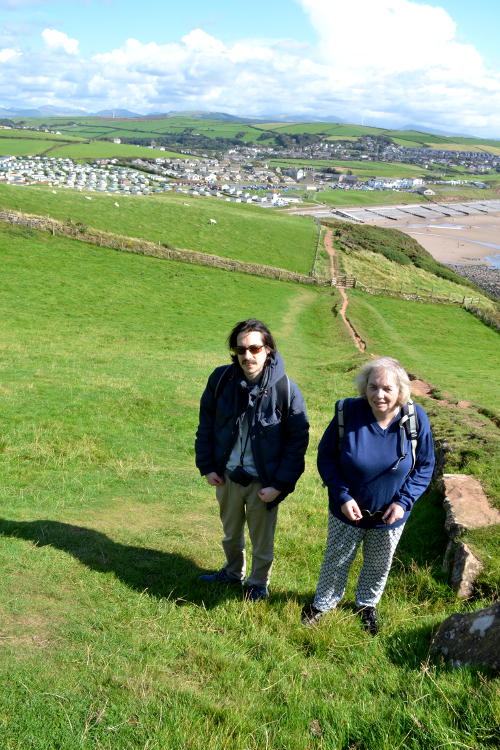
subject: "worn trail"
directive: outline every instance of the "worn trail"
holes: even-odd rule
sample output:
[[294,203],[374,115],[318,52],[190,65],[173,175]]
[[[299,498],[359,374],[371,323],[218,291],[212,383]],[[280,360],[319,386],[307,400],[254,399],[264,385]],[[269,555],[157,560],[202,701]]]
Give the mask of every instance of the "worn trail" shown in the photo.
[[[348,297],[344,287],[338,286],[339,293],[342,299],[342,303],[339,314],[350,335],[353,339],[355,345],[361,353],[366,351],[366,343],[358,333],[347,317],[346,312],[348,305]],[[335,261],[335,250],[333,244],[333,235],[332,230],[328,229],[325,234],[324,245],[329,257],[330,273],[332,280],[336,278],[337,272]]]

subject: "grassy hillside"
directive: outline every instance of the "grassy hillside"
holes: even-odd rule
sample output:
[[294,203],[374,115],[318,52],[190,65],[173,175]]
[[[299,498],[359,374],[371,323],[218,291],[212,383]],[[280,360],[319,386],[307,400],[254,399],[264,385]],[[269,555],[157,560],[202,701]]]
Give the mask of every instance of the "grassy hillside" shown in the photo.
[[399,266],[414,266],[440,278],[459,284],[463,286],[476,289],[475,285],[467,281],[439,262],[414,239],[406,234],[395,229],[364,225],[359,225],[343,221],[325,220],[324,224],[332,229],[335,248],[340,250],[347,266],[351,256],[357,257],[360,252],[366,251],[382,255],[388,260],[395,263]]
[[418,204],[416,203],[427,202],[425,197],[415,193],[373,190],[374,191],[356,190],[329,189],[320,191],[314,194],[317,201],[336,207],[354,207],[390,205]]
[[[55,129],[85,138],[100,138],[127,137],[133,134],[140,136],[153,138],[166,133],[179,133],[188,129],[211,138],[234,138],[240,136],[242,142],[256,142],[263,132],[277,135],[284,134],[296,135],[305,133],[325,135],[332,140],[341,139],[356,139],[364,135],[384,136],[402,145],[411,146],[423,146],[433,148],[451,148],[465,150],[476,147],[496,153],[500,146],[500,140],[495,140],[442,136],[410,130],[395,130],[351,124],[322,122],[306,123],[293,123],[271,122],[267,123],[241,122],[184,116],[148,118],[73,117],[26,118],[22,121],[36,126],[42,123]],[[14,118],[19,123],[22,118]],[[272,138],[267,143],[274,143]]]
[[398,292],[411,294],[419,293],[457,301],[462,301],[464,297],[480,301],[480,306],[492,311],[496,308],[496,304],[477,288],[467,286],[467,280],[458,277],[456,282],[439,277],[430,271],[416,266],[412,264],[404,265],[391,261],[380,253],[360,249],[355,252],[339,252],[339,265],[343,272],[354,277],[361,283],[370,288],[391,290]]
[[161,154],[162,157],[183,158],[187,158],[171,151],[165,152],[154,151],[148,147],[121,143],[117,144],[109,142],[90,142],[92,143],[65,144],[51,148],[45,155],[57,158],[69,158],[79,161],[90,161],[96,159],[131,159],[136,158],[151,159],[155,158]]
[[[69,219],[104,230],[167,244],[173,247],[190,249],[254,263],[266,264],[304,273],[310,272],[314,256],[317,230],[313,221],[309,218],[277,214],[252,205],[229,203],[215,199],[194,197],[177,194],[145,197],[129,196],[112,196],[88,194],[93,200],[86,200],[85,194],[70,190],[58,190],[56,194],[44,186],[18,188],[0,184],[0,206],[35,214],[48,215],[63,220]],[[217,225],[210,225],[210,218],[216,218]]]
[[340,173],[345,173],[349,172],[357,176],[361,179],[365,179],[371,177],[396,177],[400,178],[409,177],[426,177],[426,170],[421,167],[407,164],[387,162],[380,162],[368,160],[332,160],[292,159],[274,159],[269,162],[274,166],[279,166],[283,168],[291,167],[310,166],[320,169],[322,167],[333,167]]
[[500,351],[498,345],[498,333],[484,325],[465,310],[449,306],[424,304],[368,295],[353,291],[349,295],[349,318],[366,343],[368,351],[379,355],[389,352],[404,363],[408,370],[429,381],[437,390],[438,397],[445,395],[451,402],[470,401],[486,412],[478,421],[477,411],[465,412],[465,428],[459,410],[430,405],[432,411],[439,415],[437,435],[454,446],[448,458],[447,470],[478,475],[486,486],[492,499],[500,500],[499,451],[498,429],[489,421],[488,414],[500,419],[498,407],[500,391],[496,374],[500,368]]
[[[152,138],[169,133],[180,133],[188,129],[193,130],[210,138],[234,138],[238,133],[242,133],[242,140],[255,140],[260,136],[262,131],[251,124],[221,120],[187,117],[143,118],[81,117],[70,118],[50,118],[42,120],[48,125],[64,132],[69,132],[87,138],[125,138],[133,135]],[[27,122],[35,125],[40,122],[39,118],[30,118]]]
[[[160,152],[152,152],[150,148],[139,146],[123,144],[116,144],[109,142],[79,142],[77,138],[56,137],[48,138],[39,137],[32,134],[31,138],[26,137],[18,138],[0,138],[0,155],[25,156],[47,156],[57,158],[70,158],[81,161],[102,158],[130,159],[135,158],[152,158]],[[187,158],[173,152],[161,152],[166,157],[170,156],[174,157]]]
[[0,144],[5,140],[15,139],[18,140],[32,140],[35,136],[37,141],[47,141],[64,142],[79,141],[82,139],[76,136],[66,133],[62,136],[54,133],[40,131],[35,133],[33,131],[21,129],[12,128],[7,130],[0,129]]
[[[352,393],[352,370],[361,359],[331,312],[332,292],[110,251],[14,228],[4,228],[0,237],[3,286],[0,308],[3,326],[0,396],[2,402],[0,559],[3,567],[0,594],[2,747],[8,750],[51,748],[124,750],[143,747],[149,750],[338,749],[434,748],[447,744],[490,750],[495,746],[495,683],[474,669],[452,670],[428,659],[431,631],[447,614],[473,606],[454,599],[439,566],[445,543],[440,499],[432,494],[418,503],[398,550],[398,556],[381,607],[382,631],[376,639],[364,633],[352,610],[354,579],[350,580],[345,603],[312,632],[299,626],[299,612],[316,584],[326,531],[326,498],[314,466],[316,442],[331,416],[334,398]],[[256,314],[270,323],[291,374],[303,388],[313,429],[306,474],[294,495],[280,508],[272,599],[258,607],[243,603],[235,591],[208,590],[196,581],[201,572],[220,564],[220,527],[212,492],[194,472],[192,447],[200,394],[211,367],[228,360],[223,339],[236,320]],[[446,358],[462,357],[461,341],[451,335]]]

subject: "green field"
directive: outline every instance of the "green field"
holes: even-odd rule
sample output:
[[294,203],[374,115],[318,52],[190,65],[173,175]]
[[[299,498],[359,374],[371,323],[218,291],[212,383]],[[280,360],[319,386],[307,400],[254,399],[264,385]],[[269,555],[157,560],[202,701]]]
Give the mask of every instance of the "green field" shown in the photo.
[[42,131],[36,132],[28,130],[11,128],[13,129],[6,130],[0,129],[0,143],[5,139],[24,139],[33,140],[34,136],[38,140],[62,142],[64,143],[72,141],[80,141],[82,138],[66,133],[65,132],[63,138],[61,134],[51,133],[47,133]]
[[54,147],[54,143],[57,144],[61,142],[50,139],[38,138],[37,136],[30,138],[25,137],[21,138],[0,138],[0,155],[13,156],[33,156],[44,155]]
[[25,156],[46,156],[54,158],[70,158],[78,161],[102,158],[115,158],[122,159],[141,158],[150,159],[159,156],[166,158],[188,158],[184,155],[167,151],[163,152],[154,151],[150,148],[125,144],[117,144],[101,141],[89,143],[78,142],[77,138],[73,138],[71,143],[60,137],[44,138],[36,136],[36,137],[9,138],[5,137],[0,137],[0,155]]
[[[71,119],[76,125],[69,123],[68,118],[52,118],[44,119],[44,123],[59,130],[77,135],[84,138],[125,138],[135,136],[152,138],[161,136],[167,133],[181,133],[188,129],[211,138],[233,138],[238,134],[242,134],[242,141],[256,141],[263,131],[247,123],[205,119],[193,117],[175,117],[140,119],[94,117],[76,118]],[[27,119],[28,124],[38,124],[39,119]]]
[[[32,750],[43,748],[198,750],[281,748],[364,749],[433,748],[448,744],[485,750],[495,747],[495,685],[488,676],[472,669],[452,670],[428,659],[431,630],[447,615],[472,605],[456,602],[439,569],[443,551],[442,512],[437,494],[420,501],[406,530],[381,608],[382,633],[375,639],[365,634],[352,612],[353,580],[343,605],[312,632],[299,626],[299,610],[314,590],[324,543],[327,501],[314,467],[315,446],[331,415],[334,398],[352,393],[352,369],[360,359],[338,320],[331,315],[331,292],[110,251],[24,229],[3,228],[0,238],[4,284],[0,310],[4,322],[2,342],[2,485],[0,625],[3,649],[0,712],[3,749]],[[258,607],[243,603],[235,592],[206,589],[197,582],[198,573],[220,564],[220,530],[212,492],[194,472],[192,447],[200,394],[211,367],[228,360],[223,339],[236,320],[255,313],[270,323],[292,376],[299,381],[307,400],[313,430],[305,478],[280,511],[272,599]],[[420,373],[432,377],[435,368],[402,345],[409,333],[405,329],[386,343],[409,367],[415,357]],[[462,343],[450,335],[445,362],[462,359]],[[476,346],[489,345],[474,320]],[[482,393],[458,379],[456,391]],[[447,326],[465,326],[463,318],[448,318]],[[442,378],[447,384],[450,370],[441,366]],[[493,366],[476,358],[474,367]],[[443,326],[437,314],[428,324]],[[427,346],[427,358],[440,355]]]
[[[498,345],[498,333],[484,325],[467,311],[450,306],[425,304],[381,297],[373,297],[354,291],[349,294],[352,303],[349,308],[349,318],[367,344],[369,351],[379,355],[388,351],[405,364],[409,371],[430,382],[437,390],[453,402],[470,400],[491,415],[500,416],[498,408],[498,385],[494,377],[500,366],[500,351]],[[500,500],[500,486],[498,440],[498,430],[484,417],[478,422],[475,412],[465,413],[465,426],[456,409],[445,410],[440,414],[442,439],[451,439],[455,446],[455,455],[450,457],[450,463],[455,464],[454,471],[478,475],[492,499]]]
[[352,190],[331,189],[318,191],[315,195],[316,200],[329,205],[341,207],[355,207],[385,205],[393,205],[414,204],[428,201],[426,197],[417,193],[375,190],[371,191],[367,190]]
[[[240,133],[242,142],[254,143],[263,132],[294,135],[307,133],[326,135],[330,140],[343,139],[355,140],[366,135],[386,137],[403,146],[421,146],[439,149],[454,148],[467,151],[471,147],[498,153],[500,146],[499,140],[442,136],[410,130],[394,130],[350,124],[321,122],[307,123],[293,123],[271,122],[267,123],[239,122],[197,117],[187,115],[169,117],[147,118],[79,117],[27,118],[21,121],[36,126],[43,124],[49,127],[87,139],[92,138],[106,138],[138,136],[155,138],[166,133],[180,133],[188,129],[211,138],[234,138]],[[14,118],[19,123],[21,118]]]
[[339,259],[343,272],[370,288],[381,289],[388,289],[409,294],[417,292],[455,300],[461,300],[465,297],[472,297],[481,301],[484,306],[494,308],[494,302],[481,295],[480,291],[464,287],[462,280],[457,283],[438,277],[427,270],[410,265],[400,265],[391,261],[380,254],[364,250],[354,253],[339,253]]
[[[389,350],[406,363],[409,370],[418,374],[440,388],[449,392],[458,400],[471,400],[494,410],[498,405],[497,390],[493,375],[500,367],[500,351],[498,347],[498,334],[464,310],[445,305],[430,305],[362,294],[358,292],[350,292],[353,301],[350,316],[363,337],[369,342],[370,351],[378,353]],[[460,331],[461,356],[456,357],[457,339],[449,333],[455,329]],[[418,321],[418,326],[408,326],[412,319]]]
[[[17,187],[0,185],[0,203],[2,207],[34,214],[48,215],[64,221],[68,219],[111,232],[167,244],[176,248],[189,249],[248,262],[275,266],[306,274],[310,271],[315,253],[317,232],[316,226],[310,218],[278,214],[252,205],[229,203],[215,199],[173,194],[146,197],[128,196],[109,196],[89,193],[90,201],[81,193],[71,190],[58,190],[56,194],[44,186]],[[210,218],[216,218],[217,225],[210,225]]]
[[98,142],[63,145],[52,148],[47,155],[56,158],[69,158],[80,161],[85,160],[89,161],[95,159],[109,159],[113,158],[120,159],[130,159],[134,158],[153,159],[159,157],[165,158],[169,157],[176,158],[181,156],[174,152],[162,152],[143,146],[139,146],[120,143]]
[[[445,201],[449,200],[453,201],[486,200],[498,199],[500,191],[500,180],[497,176],[489,180],[485,179],[484,181],[490,184],[490,189],[486,189],[464,186],[431,185],[436,195],[431,198],[435,201]],[[483,181],[482,177],[479,181]]]
[[340,173],[344,173],[349,172],[363,179],[371,177],[426,177],[426,170],[421,167],[399,163],[380,162],[365,160],[327,160],[272,159],[269,163],[273,166],[279,166],[283,168],[294,167],[294,168],[311,166],[319,169],[322,167],[331,167],[336,169]]

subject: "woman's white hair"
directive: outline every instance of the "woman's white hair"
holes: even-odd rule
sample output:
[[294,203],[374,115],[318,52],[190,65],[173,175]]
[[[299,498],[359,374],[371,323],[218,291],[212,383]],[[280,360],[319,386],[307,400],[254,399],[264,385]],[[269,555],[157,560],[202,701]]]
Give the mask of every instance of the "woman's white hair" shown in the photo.
[[397,360],[389,357],[382,357],[366,362],[354,379],[361,397],[366,397],[367,387],[370,376],[372,372],[381,370],[390,373],[394,376],[399,388],[398,402],[400,406],[406,404],[410,398],[411,393],[410,388],[410,381],[407,373]]

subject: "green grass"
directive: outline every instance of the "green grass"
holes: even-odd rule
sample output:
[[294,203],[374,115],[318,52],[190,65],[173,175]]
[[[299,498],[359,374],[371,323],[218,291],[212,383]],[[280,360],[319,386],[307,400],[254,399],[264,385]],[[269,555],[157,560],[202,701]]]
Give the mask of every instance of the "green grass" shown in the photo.
[[[428,658],[431,631],[449,614],[489,603],[489,589],[476,603],[457,602],[443,578],[440,564],[445,545],[441,499],[434,493],[419,501],[403,537],[381,607],[382,631],[376,639],[365,634],[351,609],[355,580],[351,576],[344,604],[312,632],[299,627],[300,607],[310,598],[317,579],[326,531],[326,497],[315,469],[315,448],[332,412],[334,399],[352,393],[352,371],[361,361],[339,321],[329,311],[338,293],[111,251],[23,229],[0,228],[2,270],[1,404],[2,408],[0,558],[2,566],[0,601],[1,666],[0,729],[4,750],[76,749],[147,750],[261,750],[435,749],[442,744],[492,750],[495,746],[495,684],[489,675],[468,667],[456,671]],[[290,375],[299,382],[306,398],[313,432],[305,476],[280,510],[271,601],[255,606],[242,602],[236,592],[203,587],[196,579],[200,572],[221,564],[220,527],[213,493],[194,471],[193,444],[199,397],[211,368],[228,360],[224,339],[235,321],[253,315],[264,318],[275,334]],[[491,344],[475,331],[477,349]],[[462,352],[457,337],[450,337],[455,345],[451,358]]]
[[[355,291],[350,293],[349,318],[367,344],[368,351],[380,355],[388,353],[400,360],[404,367],[429,382],[452,402],[471,401],[481,409],[486,409],[498,418],[499,389],[495,376],[500,366],[498,334],[484,325],[465,310],[445,305],[433,305],[367,295]],[[497,501],[500,497],[500,478],[498,474],[498,429],[476,410],[464,411],[465,425],[460,417],[460,410],[434,407],[440,419],[439,436],[456,446],[448,458],[449,469],[477,475],[486,484],[491,498]]]
[[[305,133],[323,135],[331,140],[342,139],[350,139],[355,140],[365,135],[384,136],[402,145],[428,147],[438,149],[474,150],[479,149],[496,153],[500,146],[500,140],[435,135],[411,130],[394,130],[375,127],[341,123],[317,122],[313,123],[273,122],[263,123],[241,122],[195,117],[188,114],[171,117],[155,118],[70,117],[24,118],[23,122],[35,126],[42,124],[61,131],[84,137],[126,137],[131,134],[154,137],[169,132],[181,132],[187,128],[211,138],[234,138],[237,133],[244,133],[242,141],[255,142],[263,131],[292,135]],[[22,118],[14,118],[18,123]]]
[[[154,151],[147,147],[101,141],[88,143],[81,143],[77,137],[58,136],[51,134],[41,133],[35,135],[29,131],[19,131],[22,135],[10,136],[11,131],[4,131],[9,133],[9,137],[0,137],[0,155],[25,156],[48,156],[52,158],[69,158],[82,161],[103,158],[110,158],[128,159],[141,157],[150,159],[160,155],[165,158],[187,158],[186,156],[170,151]],[[89,134],[87,137],[96,137]]]
[[416,204],[427,201],[425,197],[415,193],[375,190],[371,191],[361,190],[349,190],[331,189],[317,192],[315,196],[318,201],[334,206],[343,207],[359,207],[368,206],[391,205]]
[[[56,195],[46,187],[16,187],[0,185],[0,206],[41,215],[49,215],[64,221],[68,218],[99,229],[168,244],[173,247],[195,250],[252,263],[267,264],[303,273],[309,273],[313,261],[317,230],[313,221],[308,218],[278,214],[252,205],[229,203],[220,200],[176,194],[156,196],[109,196],[89,193],[93,200],[86,200],[85,195],[72,190],[58,190]],[[217,225],[210,225],[210,218],[216,218]]]
[[476,300],[476,305],[493,311],[496,307],[494,302],[482,294],[480,290],[466,286],[459,281],[455,282],[438,277],[429,271],[410,265],[401,265],[389,260],[380,254],[360,249],[357,253],[340,253],[339,258],[343,272],[370,288],[391,290],[403,294],[424,294],[463,303],[464,298]]
[[[249,123],[191,117],[184,117],[146,118],[142,119],[101,117],[43,118],[44,123],[65,133],[69,133],[85,138],[129,138],[134,136],[153,139],[167,134],[180,133],[188,129],[210,138],[235,138],[237,134],[242,134],[241,142],[255,142],[262,133],[261,129]],[[27,120],[30,124],[39,124],[41,120],[32,118]],[[76,125],[68,124],[75,121]]]
[[[369,342],[371,350],[379,352],[384,349],[396,347],[408,369],[428,379],[442,390],[451,392],[458,399],[470,399],[478,403],[495,409],[500,393],[494,376],[500,364],[497,333],[481,323],[473,316],[462,309],[451,306],[423,304],[367,295],[354,291],[348,293],[352,300],[351,316]],[[418,325],[408,327],[411,319],[418,321]],[[453,335],[453,330],[460,331],[460,337]]]
[[76,160],[89,160],[101,158],[109,158],[126,159],[137,158],[152,159],[158,157],[173,157],[177,158],[178,154],[173,152],[162,152],[154,150],[148,147],[125,144],[117,144],[110,142],[101,142],[97,142],[74,144],[57,146],[51,149],[49,156],[56,158],[70,158]]
[[[383,264],[390,281],[391,275],[399,280],[401,267],[407,267],[411,273],[414,267],[424,270],[439,280],[444,279],[460,285],[465,288],[474,290],[474,295],[481,295],[477,287],[454,272],[446,266],[440,263],[413,238],[395,229],[350,223],[342,221],[328,219],[323,221],[324,225],[332,228],[332,232],[334,247],[342,252],[341,261],[345,267],[351,267],[353,272],[355,266],[360,268],[361,252],[369,252],[374,262],[373,254],[380,255],[395,264],[393,268]],[[365,270],[362,281],[369,286],[370,272],[366,266],[367,256],[364,260]],[[380,274],[375,267],[374,274],[380,278]]]
[[77,141],[81,140],[80,138],[66,133],[62,136],[61,134],[51,133],[40,131],[35,133],[29,130],[17,129],[13,128],[9,130],[0,130],[0,146],[3,141],[12,139],[31,140],[35,137],[37,141],[40,140],[62,142]]
[[0,155],[21,156],[35,156],[44,154],[56,141],[49,139],[36,136],[32,134],[31,138],[24,137],[22,138],[0,138]]
[[340,173],[345,173],[349,171],[353,174],[364,180],[370,177],[394,177],[398,178],[411,177],[426,177],[426,171],[423,167],[399,163],[380,162],[367,160],[336,160],[320,159],[316,160],[308,159],[273,159],[269,161],[271,166],[279,166],[283,168],[290,167],[301,167],[308,166],[320,169],[322,167],[331,167],[336,169]]

